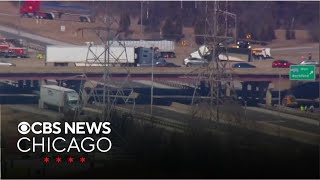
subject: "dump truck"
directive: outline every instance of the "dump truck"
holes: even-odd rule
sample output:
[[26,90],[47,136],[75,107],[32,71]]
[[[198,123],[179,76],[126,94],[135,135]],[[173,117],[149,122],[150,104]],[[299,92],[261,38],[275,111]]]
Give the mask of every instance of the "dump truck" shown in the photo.
[[46,109],[51,107],[56,109],[60,112],[67,112],[71,111],[75,112],[78,111],[78,112],[82,110],[80,99],[78,94],[75,90],[62,87],[55,85],[42,85],[40,89],[40,93],[39,106],[40,109]]

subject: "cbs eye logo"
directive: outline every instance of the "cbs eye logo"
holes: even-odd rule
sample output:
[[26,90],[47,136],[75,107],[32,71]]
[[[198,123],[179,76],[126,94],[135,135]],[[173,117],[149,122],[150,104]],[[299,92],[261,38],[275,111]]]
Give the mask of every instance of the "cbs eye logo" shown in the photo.
[[18,129],[19,133],[24,135],[29,133],[30,129],[30,127],[29,123],[25,122],[21,122],[20,124],[19,122]]

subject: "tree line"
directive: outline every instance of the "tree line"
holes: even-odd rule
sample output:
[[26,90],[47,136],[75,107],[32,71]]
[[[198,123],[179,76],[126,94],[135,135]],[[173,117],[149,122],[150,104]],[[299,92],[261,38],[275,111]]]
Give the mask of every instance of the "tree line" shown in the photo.
[[[294,29],[305,29],[309,31],[311,36],[315,42],[319,40],[319,11],[319,2],[276,2],[262,1],[260,2],[227,2],[219,2],[218,4],[220,9],[224,11],[227,10],[237,15],[237,29],[239,38],[245,38],[246,34],[251,34],[252,39],[263,41],[272,41],[275,37],[274,29],[286,29],[286,39],[295,39]],[[142,21],[146,31],[144,32],[160,31],[163,38],[175,40],[179,40],[183,37],[182,32],[182,27],[194,27],[195,34],[202,34],[209,25],[206,23],[205,19],[207,15],[206,10],[210,11],[214,6],[214,2],[183,2],[181,5],[181,2],[150,2],[148,5],[148,17],[145,16]],[[235,26],[235,22],[233,18],[228,18],[229,29],[233,29]],[[198,37],[194,40],[198,43],[201,43],[201,37]],[[131,16],[130,11],[126,12]],[[144,8],[142,13],[146,13]],[[220,20],[216,23],[220,24]]]

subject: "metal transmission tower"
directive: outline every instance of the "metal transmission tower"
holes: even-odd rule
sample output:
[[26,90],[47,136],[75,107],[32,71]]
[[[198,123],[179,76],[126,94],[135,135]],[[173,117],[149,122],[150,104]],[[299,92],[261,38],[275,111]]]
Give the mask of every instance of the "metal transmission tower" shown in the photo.
[[[109,12],[104,20],[106,28],[102,29],[93,28],[90,30],[94,31],[102,43],[102,45],[93,45],[92,43],[88,43],[87,56],[82,77],[82,81],[80,87],[80,95],[84,105],[93,104],[97,107],[100,107],[102,111],[101,121],[112,121],[112,114],[117,105],[121,104],[131,111],[133,111],[135,103],[133,89],[129,82],[130,76],[129,64],[126,45],[120,40],[120,33],[118,30],[119,24],[117,19],[112,16]],[[101,67],[102,75],[101,79],[89,80],[87,70],[93,66]],[[127,75],[120,81],[112,78],[112,67],[116,66],[120,66],[122,68],[117,68],[117,72],[120,71]]]
[[219,4],[215,0],[214,4],[206,2],[205,7],[205,34],[195,36],[200,36],[204,38],[204,45],[199,48],[199,53],[207,56],[205,57],[209,62],[208,66],[206,67],[199,68],[192,72],[198,74],[198,77],[196,81],[196,87],[194,91],[192,100],[193,110],[192,114],[194,119],[198,117],[215,121],[220,121],[223,114],[222,108],[227,104],[234,100],[235,93],[233,83],[232,74],[229,69],[230,65],[225,43],[225,41],[231,38],[224,35],[225,34],[221,29],[225,27],[224,23],[226,22],[224,17],[219,8]]

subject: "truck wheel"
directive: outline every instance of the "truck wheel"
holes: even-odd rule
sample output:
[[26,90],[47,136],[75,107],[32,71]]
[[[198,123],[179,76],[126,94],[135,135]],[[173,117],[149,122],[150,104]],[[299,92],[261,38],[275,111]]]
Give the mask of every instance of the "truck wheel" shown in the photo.
[[188,64],[185,66],[190,67],[193,65],[191,63],[186,63]]
[[80,17],[80,22],[88,22],[88,20],[84,17]]
[[21,17],[25,18],[29,17],[27,13],[23,13],[25,14],[21,14]]
[[44,104],[40,99],[39,104],[39,109],[43,109],[44,108]]
[[[54,19],[54,15],[53,15],[50,13],[46,13],[44,18],[43,16],[42,19],[46,19],[53,20]],[[41,17],[41,16],[40,15],[40,17]]]

